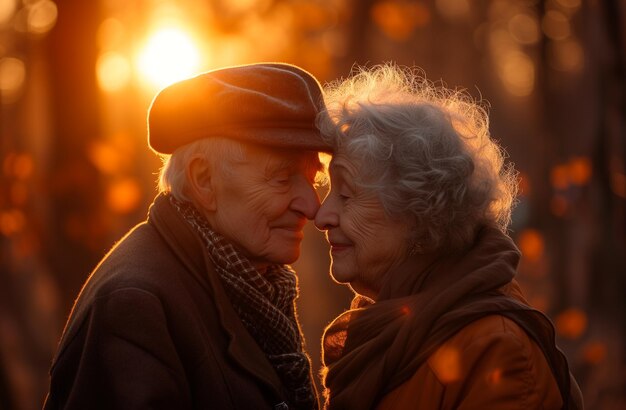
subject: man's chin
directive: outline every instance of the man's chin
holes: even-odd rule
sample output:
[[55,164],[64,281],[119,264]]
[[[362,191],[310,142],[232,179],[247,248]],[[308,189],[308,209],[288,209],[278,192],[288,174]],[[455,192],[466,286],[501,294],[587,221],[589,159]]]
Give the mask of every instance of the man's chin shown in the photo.
[[300,250],[299,249],[295,250],[295,251],[276,256],[274,259],[274,263],[279,264],[292,264],[296,262],[299,258],[300,254]]

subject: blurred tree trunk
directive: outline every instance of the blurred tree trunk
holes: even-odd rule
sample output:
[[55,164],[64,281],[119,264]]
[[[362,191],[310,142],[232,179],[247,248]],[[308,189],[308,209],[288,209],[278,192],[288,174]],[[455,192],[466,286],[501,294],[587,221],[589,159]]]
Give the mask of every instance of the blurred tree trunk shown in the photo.
[[[600,40],[600,44],[595,44],[590,49],[595,52],[589,60],[597,63],[598,92],[597,143],[593,150],[594,158],[594,169],[598,170],[595,178],[598,225],[599,237],[594,250],[591,295],[592,303],[600,312],[615,312],[617,316],[611,318],[621,323],[622,334],[626,336],[626,278],[624,274],[626,270],[626,193],[626,29],[626,4],[617,0],[587,4],[585,14],[596,17],[593,26],[589,33],[591,40]],[[622,351],[626,351],[625,339]]]
[[364,65],[370,61],[372,54],[370,49],[372,42],[369,31],[370,31],[371,21],[370,15],[372,6],[377,0],[352,0],[352,17],[346,33],[347,38],[346,43],[346,54],[335,62],[335,73],[340,77],[347,77],[351,69],[355,64],[360,65]]
[[[49,236],[45,245],[50,263],[62,293],[62,304],[67,313],[82,283],[103,253],[97,254],[93,250],[99,247],[88,238],[98,238],[97,217],[103,195],[97,172],[87,159],[87,147],[99,134],[98,111],[97,107],[98,95],[95,74],[96,52],[96,33],[99,23],[97,3],[74,0],[65,0],[59,14],[56,26],[48,38],[53,115],[56,122],[53,126],[53,139],[49,189],[52,197],[52,209]],[[104,252],[106,245],[102,244],[99,251]]]

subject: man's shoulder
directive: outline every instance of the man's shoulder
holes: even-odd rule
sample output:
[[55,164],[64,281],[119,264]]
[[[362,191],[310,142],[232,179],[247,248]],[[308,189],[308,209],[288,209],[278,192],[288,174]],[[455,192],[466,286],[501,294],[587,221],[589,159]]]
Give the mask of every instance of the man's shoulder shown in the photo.
[[76,303],[85,304],[90,304],[96,299],[126,288],[140,289],[151,293],[158,294],[167,288],[173,279],[171,274],[183,268],[154,227],[145,222],[134,227],[111,248],[98,264],[87,279]]

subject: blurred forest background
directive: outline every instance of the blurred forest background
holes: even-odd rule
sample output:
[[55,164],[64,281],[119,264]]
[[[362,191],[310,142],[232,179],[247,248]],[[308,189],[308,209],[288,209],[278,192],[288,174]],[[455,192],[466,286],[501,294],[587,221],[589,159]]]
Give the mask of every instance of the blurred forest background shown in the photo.
[[[154,194],[159,161],[146,145],[146,113],[152,97],[162,86],[195,73],[228,65],[265,61],[282,61],[300,65],[325,82],[347,76],[354,64],[373,65],[388,61],[423,68],[428,78],[466,91],[490,104],[491,129],[520,171],[521,195],[511,234],[524,253],[518,278],[532,304],[555,320],[559,340],[581,385],[588,409],[625,409],[626,401],[626,1],[620,0],[7,0],[0,0],[0,409],[39,409],[47,389],[49,363],[75,296],[95,264],[130,227],[143,220]],[[295,265],[301,277],[300,315],[315,368],[319,368],[319,340],[324,326],[349,305],[351,292],[333,283],[328,276],[328,251],[322,235],[309,224],[302,257]]]

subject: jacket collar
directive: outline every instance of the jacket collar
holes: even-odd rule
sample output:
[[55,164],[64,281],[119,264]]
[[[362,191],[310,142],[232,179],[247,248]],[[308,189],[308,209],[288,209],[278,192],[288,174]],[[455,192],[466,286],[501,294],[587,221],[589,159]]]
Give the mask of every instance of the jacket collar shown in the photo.
[[247,331],[234,309],[223,288],[212,262],[208,256],[201,239],[176,210],[171,203],[167,194],[160,194],[155,199],[149,211],[148,223],[153,225],[171,249],[187,268],[189,272],[196,280],[211,296],[214,301],[219,317],[221,326],[229,337],[228,354],[243,368],[274,392],[277,397],[283,398],[282,385],[278,376],[257,343]]

